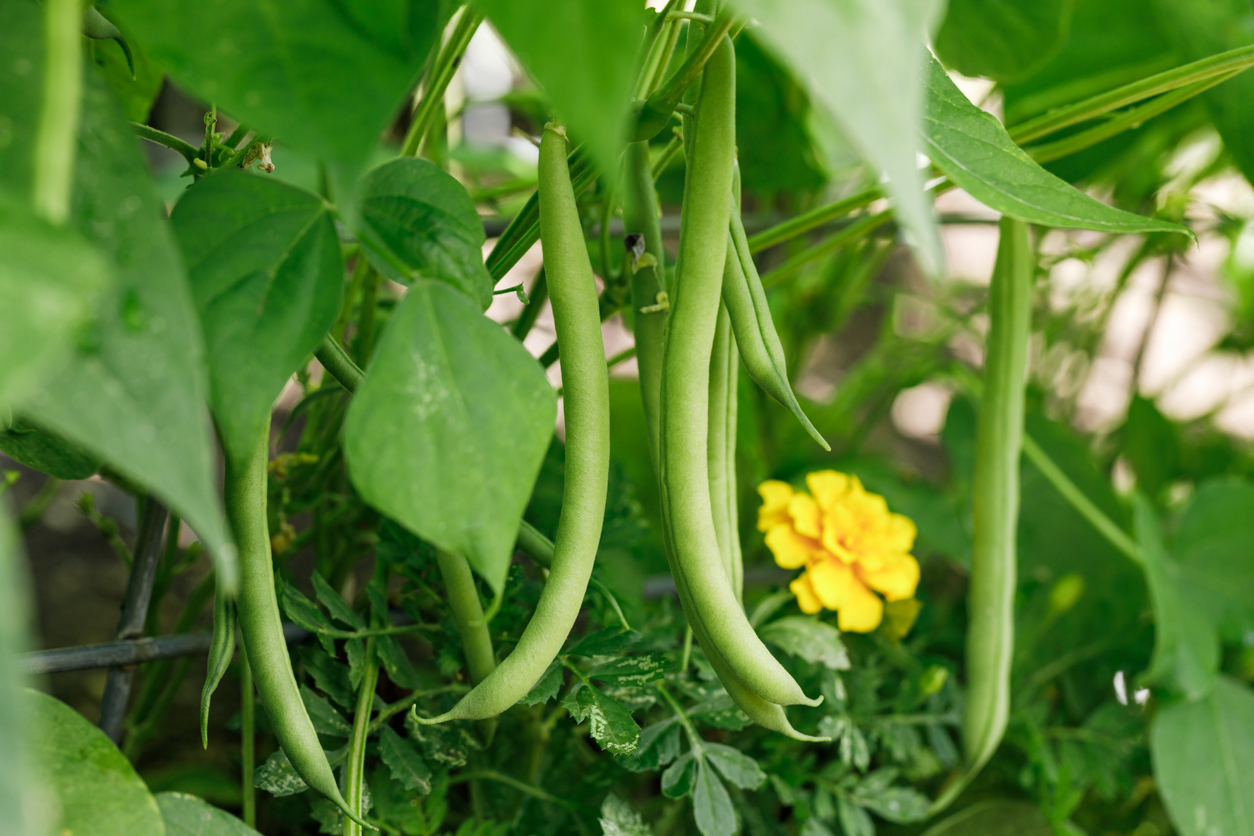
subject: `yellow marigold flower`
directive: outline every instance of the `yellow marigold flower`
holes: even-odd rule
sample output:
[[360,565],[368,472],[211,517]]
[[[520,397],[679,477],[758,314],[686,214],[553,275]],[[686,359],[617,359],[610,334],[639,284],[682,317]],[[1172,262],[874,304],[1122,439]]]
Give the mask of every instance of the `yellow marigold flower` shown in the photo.
[[911,519],[890,512],[884,497],[866,491],[857,477],[829,470],[809,474],[805,479],[809,493],[797,491],[784,482],[770,480],[758,487],[763,501],[757,523],[778,565],[786,569],[806,568],[789,586],[804,613],[817,613],[824,608],[837,611],[839,628],[851,632],[870,632],[879,626],[884,617],[884,604],[912,600],[919,580],[919,565],[911,553],[917,531]]

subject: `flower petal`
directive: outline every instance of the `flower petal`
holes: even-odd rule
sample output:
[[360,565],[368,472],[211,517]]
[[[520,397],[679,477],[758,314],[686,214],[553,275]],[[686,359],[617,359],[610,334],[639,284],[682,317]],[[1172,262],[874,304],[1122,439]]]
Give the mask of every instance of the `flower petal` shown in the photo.
[[884,560],[880,569],[871,571],[865,563],[860,563],[857,568],[858,575],[867,586],[883,594],[888,601],[900,601],[913,597],[919,581],[920,570],[917,561],[910,555],[897,555]]
[[814,553],[821,552],[820,544],[800,535],[789,524],[779,524],[770,528],[765,537],[765,543],[774,556],[778,566],[787,569],[804,567]]
[[825,511],[834,505],[847,491],[851,483],[849,475],[831,470],[826,470],[807,474],[806,483],[818,504]]
[[796,531],[802,535],[817,540],[821,535],[821,512],[815,500],[807,494],[798,492],[791,497],[788,504],[788,513],[792,520]]
[[850,589],[855,585],[862,586],[849,566],[838,560],[827,558],[819,561],[810,567],[809,573],[816,595],[826,608],[836,610],[843,606],[850,593]]
[[764,502],[759,510],[758,523],[758,530],[764,532],[776,525],[790,522],[787,512],[790,499],[794,492],[790,484],[777,480],[769,480],[759,484],[758,491]]
[[808,574],[803,574],[791,582],[789,587],[796,597],[799,608],[806,614],[815,614],[822,610],[822,604],[815,593]]
[[840,630],[848,632],[866,633],[878,628],[883,616],[883,601],[861,583],[855,580],[850,586],[847,599],[838,612],[838,626]]

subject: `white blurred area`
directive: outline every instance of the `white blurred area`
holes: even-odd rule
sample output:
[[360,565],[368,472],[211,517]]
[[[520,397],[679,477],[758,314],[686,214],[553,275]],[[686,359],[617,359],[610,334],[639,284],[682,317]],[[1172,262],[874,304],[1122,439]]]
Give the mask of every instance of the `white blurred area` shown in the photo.
[[[1091,363],[1080,352],[1060,344],[1043,354],[1037,340],[1029,371],[1041,389],[1075,404],[1074,419],[1080,430],[1101,433],[1117,427],[1135,391],[1154,400],[1167,416],[1185,421],[1209,416],[1220,430],[1254,440],[1254,359],[1216,348],[1227,329],[1231,295],[1220,270],[1230,255],[1228,242],[1216,235],[1206,235],[1171,265],[1170,279],[1164,284],[1164,258],[1147,261],[1125,278],[1111,309],[1102,342]],[[536,146],[512,128],[507,107],[491,100],[530,82],[490,25],[484,24],[474,36],[446,99],[450,114],[464,108],[460,140],[472,145],[504,147],[527,164],[535,164]],[[1046,302],[1054,312],[1093,309],[1083,302],[1116,292],[1126,263],[1142,242],[1129,235],[1090,262],[1064,255],[1099,239],[1094,233],[1051,231],[1040,244],[1043,253],[1054,258],[1047,276],[1038,277],[1039,303]],[[948,281],[987,286],[997,250],[996,214],[958,189],[938,197],[937,212],[963,216],[976,222],[945,225],[942,230]],[[928,383],[900,392],[890,411],[895,428],[906,437],[936,443],[953,393],[943,385]],[[1189,196],[1190,217],[1206,221],[1220,212],[1254,218],[1254,192],[1243,178],[1231,172],[1196,185]],[[796,385],[799,391],[812,398],[828,400],[839,385],[840,374],[814,374],[814,368],[851,361],[822,340]],[[1220,150],[1216,135],[1202,134],[1179,152],[1174,165],[1180,178],[1207,165]],[[988,81],[955,77],[955,82],[973,102],[1000,118],[1001,102]],[[538,244],[498,283],[498,289],[532,284],[542,261]],[[959,358],[979,364],[986,321],[972,323],[978,334],[958,334],[950,344]],[[554,340],[551,310],[547,304],[524,343],[538,357]],[[633,344],[619,316],[602,327],[608,357]],[[502,323],[515,319],[523,308],[514,292],[497,296],[487,315]],[[615,376],[635,376],[635,358],[614,367]],[[1243,257],[1254,270],[1254,225]],[[560,386],[560,361],[548,371],[555,386]],[[661,8],[665,0],[649,0],[650,7]]]

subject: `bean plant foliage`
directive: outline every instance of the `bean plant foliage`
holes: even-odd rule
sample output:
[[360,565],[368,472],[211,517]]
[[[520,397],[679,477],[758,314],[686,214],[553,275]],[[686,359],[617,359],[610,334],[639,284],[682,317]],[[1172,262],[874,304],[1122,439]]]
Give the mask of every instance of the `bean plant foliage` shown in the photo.
[[[150,836],[280,834],[727,836],[1254,835],[1254,463],[1246,388],[1220,383],[1202,367],[1245,368],[1254,340],[1253,8],[1242,0],[657,0],[298,0],[292,3],[9,0],[0,6],[0,494],[0,817],[6,832]],[[146,635],[212,632],[208,655],[140,663],[119,732],[55,698],[58,680],[27,675],[36,638],[26,543],[56,496],[79,484],[109,488],[159,527],[136,537],[84,492],[78,505],[132,571],[125,607],[147,604]],[[1193,359],[1168,358],[1171,318],[1191,293],[1207,298],[1221,327]],[[497,43],[510,89],[480,96],[470,66]],[[482,113],[508,116],[508,128],[484,140]],[[195,746],[196,690],[208,751]]]

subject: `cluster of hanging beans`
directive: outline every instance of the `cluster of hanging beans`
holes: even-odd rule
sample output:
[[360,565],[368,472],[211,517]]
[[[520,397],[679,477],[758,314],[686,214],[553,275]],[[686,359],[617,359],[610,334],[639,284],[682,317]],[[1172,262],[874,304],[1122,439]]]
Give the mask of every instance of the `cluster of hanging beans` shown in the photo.
[[[727,18],[714,16],[714,3],[701,2],[710,30],[693,20],[688,59],[677,75],[688,73],[683,139],[687,161],[677,265],[668,278],[647,141],[667,123],[655,111],[672,112],[679,99],[673,86],[650,97],[624,154],[621,190],[629,251],[627,258],[640,384],[652,459],[661,497],[666,555],[690,629],[733,700],[756,723],[799,740],[820,740],[795,731],[783,709],[793,705],[817,706],[762,643],[746,616],[736,509],[735,449],[738,367],[793,414],[822,447],[831,448],[804,415],[789,382],[783,351],[740,218],[735,141],[735,56]],[[572,184],[566,131],[552,123],[544,129],[538,161],[538,214],[546,280],[561,352],[566,434],[565,482],[557,539],[551,544],[524,523],[518,546],[549,563],[546,585],[532,617],[511,653],[497,662],[469,564],[462,556],[441,552],[437,561],[463,642],[474,687],[449,711],[431,718],[411,714],[421,724],[490,719],[519,703],[557,657],[580,611],[598,549],[606,499],[610,449],[608,380],[597,291]],[[1026,225],[1006,220],[990,298],[991,333],[978,439],[967,700],[963,728],[967,770],[949,790],[954,794],[993,752],[1006,726],[1014,580],[1014,525],[1018,503],[1017,464],[1023,417],[1023,387],[1032,263]],[[251,462],[226,470],[226,507],[240,553],[242,573],[238,607],[222,594],[215,603],[214,636],[202,705],[202,736],[211,695],[231,659],[237,621],[261,701],[294,771],[359,824],[364,824],[341,794],[298,691],[281,631],[266,523],[267,431],[262,431]]]

